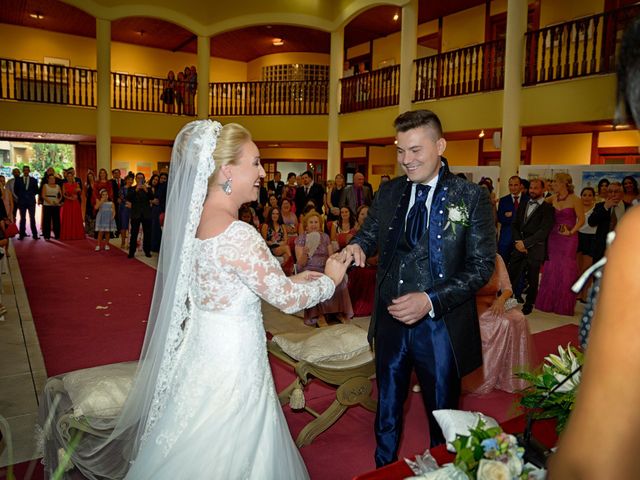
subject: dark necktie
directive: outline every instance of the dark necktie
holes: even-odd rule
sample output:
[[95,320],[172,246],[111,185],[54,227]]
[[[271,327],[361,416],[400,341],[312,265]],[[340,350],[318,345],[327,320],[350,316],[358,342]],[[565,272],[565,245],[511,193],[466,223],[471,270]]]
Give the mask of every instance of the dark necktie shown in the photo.
[[363,204],[362,195],[362,188],[356,188],[356,207],[358,208]]
[[519,206],[519,196],[514,196],[514,210],[517,211]]
[[431,187],[427,185],[416,184],[415,201],[407,216],[406,227],[406,241],[412,249],[416,245],[427,229],[428,213],[426,205],[427,196]]
[[530,217],[539,205],[537,201],[535,200],[529,200],[525,214],[525,222]]

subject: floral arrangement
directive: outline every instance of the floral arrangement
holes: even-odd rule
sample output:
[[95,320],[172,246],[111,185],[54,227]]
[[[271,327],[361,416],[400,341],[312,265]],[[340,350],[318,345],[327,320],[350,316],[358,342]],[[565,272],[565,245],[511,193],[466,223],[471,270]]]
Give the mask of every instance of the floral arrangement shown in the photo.
[[448,218],[444,230],[447,230],[452,224],[454,235],[456,231],[455,226],[460,225],[466,227],[470,226],[469,219],[469,213],[467,205],[461,200],[458,204],[450,203],[448,206]]
[[579,385],[581,372],[576,370],[583,365],[583,354],[570,344],[565,348],[559,345],[558,350],[559,355],[551,354],[545,357],[542,368],[538,373],[524,372],[518,372],[516,376],[529,382],[530,386],[523,390],[520,402],[522,406],[533,412],[533,418],[541,419],[546,418],[557,418],[556,430],[561,433],[574,406],[577,389]]

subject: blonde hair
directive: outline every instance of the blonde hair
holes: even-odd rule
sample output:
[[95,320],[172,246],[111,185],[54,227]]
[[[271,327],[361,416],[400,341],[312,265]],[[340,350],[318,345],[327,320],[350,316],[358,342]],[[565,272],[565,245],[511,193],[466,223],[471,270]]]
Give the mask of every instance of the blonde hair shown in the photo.
[[223,126],[218,137],[215,149],[213,155],[215,166],[214,173],[208,178],[208,189],[217,183],[217,176],[224,165],[236,165],[240,156],[243,146],[252,140],[251,134],[246,128],[239,124],[235,123],[229,123]]
[[568,193],[574,193],[575,188],[572,182],[572,178],[570,174],[562,172],[561,172],[554,174],[554,179],[555,181],[559,181],[565,183],[567,187]]
[[305,214],[302,220],[304,230],[306,231],[308,222],[313,216],[318,217],[320,226],[320,232],[324,232],[324,227],[322,215],[318,212],[316,210],[312,210]]

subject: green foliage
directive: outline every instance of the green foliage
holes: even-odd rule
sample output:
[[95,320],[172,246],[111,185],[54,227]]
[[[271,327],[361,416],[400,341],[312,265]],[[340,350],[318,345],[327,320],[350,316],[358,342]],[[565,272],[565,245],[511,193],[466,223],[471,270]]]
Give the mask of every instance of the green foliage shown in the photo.
[[38,172],[42,174],[50,167],[54,168],[57,174],[64,169],[74,166],[74,146],[67,144],[39,143],[33,143],[32,147],[35,154],[29,163],[23,163],[16,166],[21,169],[25,165],[29,165],[32,172]]

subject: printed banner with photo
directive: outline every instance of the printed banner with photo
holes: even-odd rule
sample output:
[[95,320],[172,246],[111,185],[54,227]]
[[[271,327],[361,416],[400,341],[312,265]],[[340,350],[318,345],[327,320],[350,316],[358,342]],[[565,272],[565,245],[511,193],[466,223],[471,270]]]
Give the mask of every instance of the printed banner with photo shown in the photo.
[[627,176],[633,176],[640,184],[640,165],[625,164],[623,165],[522,165],[520,168],[520,176],[526,179],[539,178],[552,179],[555,174],[561,172],[571,175],[575,189],[578,194],[585,187],[591,187],[597,189],[598,182],[605,177],[609,182],[616,181],[622,182],[623,178]]

